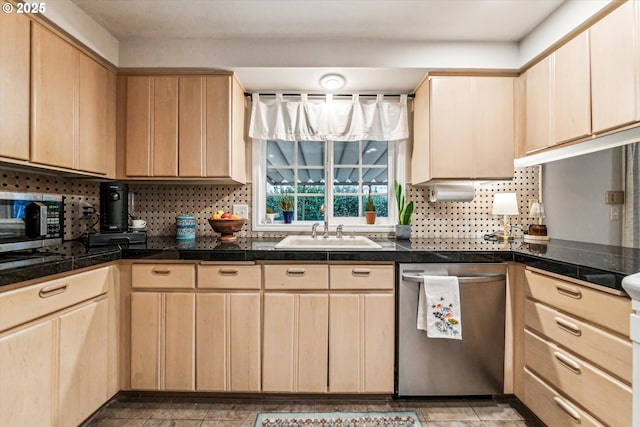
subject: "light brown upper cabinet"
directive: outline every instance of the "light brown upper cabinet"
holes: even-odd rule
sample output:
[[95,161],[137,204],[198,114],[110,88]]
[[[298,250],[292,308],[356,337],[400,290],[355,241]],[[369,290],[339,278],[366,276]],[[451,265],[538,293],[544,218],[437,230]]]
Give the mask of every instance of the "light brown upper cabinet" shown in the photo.
[[109,148],[115,135],[111,127],[115,126],[115,115],[109,112],[113,109],[109,104],[116,101],[113,95],[114,88],[111,81],[113,74],[57,35],[37,23],[32,23],[31,67],[31,162],[49,166],[78,170],[95,174],[106,175],[108,171]]
[[0,156],[27,161],[29,160],[29,109],[30,77],[30,21],[26,16],[15,13],[2,13],[0,17],[0,40],[11,42],[0,43],[0,101],[0,152]]
[[640,121],[640,52],[638,48],[640,41],[640,3],[633,1],[628,1],[590,28],[591,55],[591,77],[593,108],[593,133],[599,133]]
[[434,180],[461,179],[512,179],[514,171],[513,163],[514,133],[514,77],[431,76],[417,89],[414,107],[414,143],[412,161],[412,183],[419,184]]
[[207,75],[127,76],[125,169],[125,177],[182,178],[213,178],[223,181],[239,183],[245,183],[244,91],[232,74]]
[[524,75],[526,89],[525,90],[526,125],[524,147],[524,152],[530,154],[554,145],[586,137],[591,134],[590,72],[589,65],[589,42],[588,33],[584,32],[528,70]]

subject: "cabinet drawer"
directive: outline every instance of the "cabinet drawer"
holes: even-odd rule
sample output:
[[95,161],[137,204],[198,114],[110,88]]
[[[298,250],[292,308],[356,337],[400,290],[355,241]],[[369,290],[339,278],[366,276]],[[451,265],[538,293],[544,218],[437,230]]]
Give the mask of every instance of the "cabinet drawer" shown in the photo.
[[527,300],[525,307],[525,323],[527,327],[536,331],[576,353],[588,361],[592,362],[615,375],[630,384],[632,377],[632,346],[630,341],[619,337],[567,315],[562,314],[555,310],[542,304]]
[[525,274],[527,279],[526,290],[528,296],[560,310],[604,327],[627,337],[629,336],[629,317],[631,313],[631,303],[629,298],[616,296],[541,274],[525,270]]
[[220,289],[261,289],[261,267],[256,265],[249,266],[199,265],[198,270],[197,288]]
[[195,288],[195,265],[191,264],[132,264],[132,288],[178,288],[182,289],[189,288]]
[[369,289],[377,290],[384,289],[392,290],[394,287],[394,267],[391,265],[386,266],[376,265],[329,265],[330,283],[330,289],[358,290]]
[[312,265],[300,264],[298,265],[264,265],[264,273],[265,289],[276,290],[280,289],[285,290],[303,290],[328,289],[328,265]]
[[578,425],[586,427],[602,427],[604,426],[569,400],[562,396],[532,373],[525,368],[524,371],[524,402],[527,407],[532,411],[548,426],[561,427],[574,427]]
[[18,325],[92,298],[107,292],[110,278],[110,266],[98,269],[76,274],[63,278],[49,281],[0,294],[0,331],[5,330]]
[[525,330],[525,365],[554,387],[563,392],[573,400],[590,411],[595,416],[609,425],[616,426],[631,426],[632,402],[631,388],[571,354]]

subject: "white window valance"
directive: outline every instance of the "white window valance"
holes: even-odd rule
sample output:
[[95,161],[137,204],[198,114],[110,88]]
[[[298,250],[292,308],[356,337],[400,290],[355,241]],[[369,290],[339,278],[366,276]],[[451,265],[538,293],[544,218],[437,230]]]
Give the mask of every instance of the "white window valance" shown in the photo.
[[276,94],[275,99],[262,100],[258,94],[253,94],[251,120],[249,128],[249,136],[254,139],[265,140],[306,141],[322,141],[326,140],[349,141],[367,140],[388,141],[407,139],[409,135],[407,105],[407,95],[401,95],[399,100],[386,100],[383,95],[378,95],[375,100],[360,100],[359,95],[353,95],[350,100],[335,100],[328,94],[324,100],[311,102],[303,93],[299,100],[285,100],[282,94]]

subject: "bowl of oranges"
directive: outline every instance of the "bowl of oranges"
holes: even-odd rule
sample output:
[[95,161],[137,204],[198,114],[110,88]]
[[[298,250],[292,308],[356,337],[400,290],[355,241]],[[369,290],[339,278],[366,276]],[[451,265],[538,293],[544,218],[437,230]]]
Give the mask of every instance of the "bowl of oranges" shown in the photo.
[[214,231],[220,234],[217,241],[224,242],[232,242],[237,240],[237,238],[234,234],[242,229],[245,221],[241,216],[220,210],[216,210],[212,216],[208,221]]

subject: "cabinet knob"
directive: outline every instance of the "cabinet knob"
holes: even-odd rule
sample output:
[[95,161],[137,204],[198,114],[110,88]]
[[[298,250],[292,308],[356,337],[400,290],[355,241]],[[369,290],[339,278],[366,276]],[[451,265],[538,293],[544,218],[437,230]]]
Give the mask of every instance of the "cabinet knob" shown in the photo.
[[367,277],[370,275],[371,271],[370,269],[362,268],[355,268],[353,269],[352,270],[352,275],[356,277]]
[[581,372],[580,365],[572,359],[565,355],[559,352],[554,352],[554,355],[556,359],[559,363],[567,368],[574,373],[579,375]]
[[160,275],[169,275],[171,274],[171,270],[169,269],[162,269],[154,268],[151,270],[153,274]]
[[554,396],[553,399],[557,406],[559,407],[566,413],[573,418],[576,422],[580,423],[581,419],[579,413],[572,407],[562,399],[558,396]]
[[237,269],[222,269],[222,268],[218,270],[218,274],[222,276],[237,276],[239,272],[238,271]]
[[555,321],[560,329],[561,329],[576,336],[580,336],[581,334],[581,330],[578,325],[575,324],[564,319],[559,317],[555,317]]
[[64,292],[67,289],[68,285],[67,283],[63,283],[61,284],[57,284],[44,287],[40,289],[39,294],[40,298],[45,298],[60,294]]
[[287,270],[287,274],[288,276],[301,277],[305,275],[306,271],[304,268],[288,268]]
[[564,285],[556,284],[556,288],[558,292],[559,293],[565,296],[567,296],[575,299],[579,299],[583,296],[582,295],[581,291],[577,288]]

